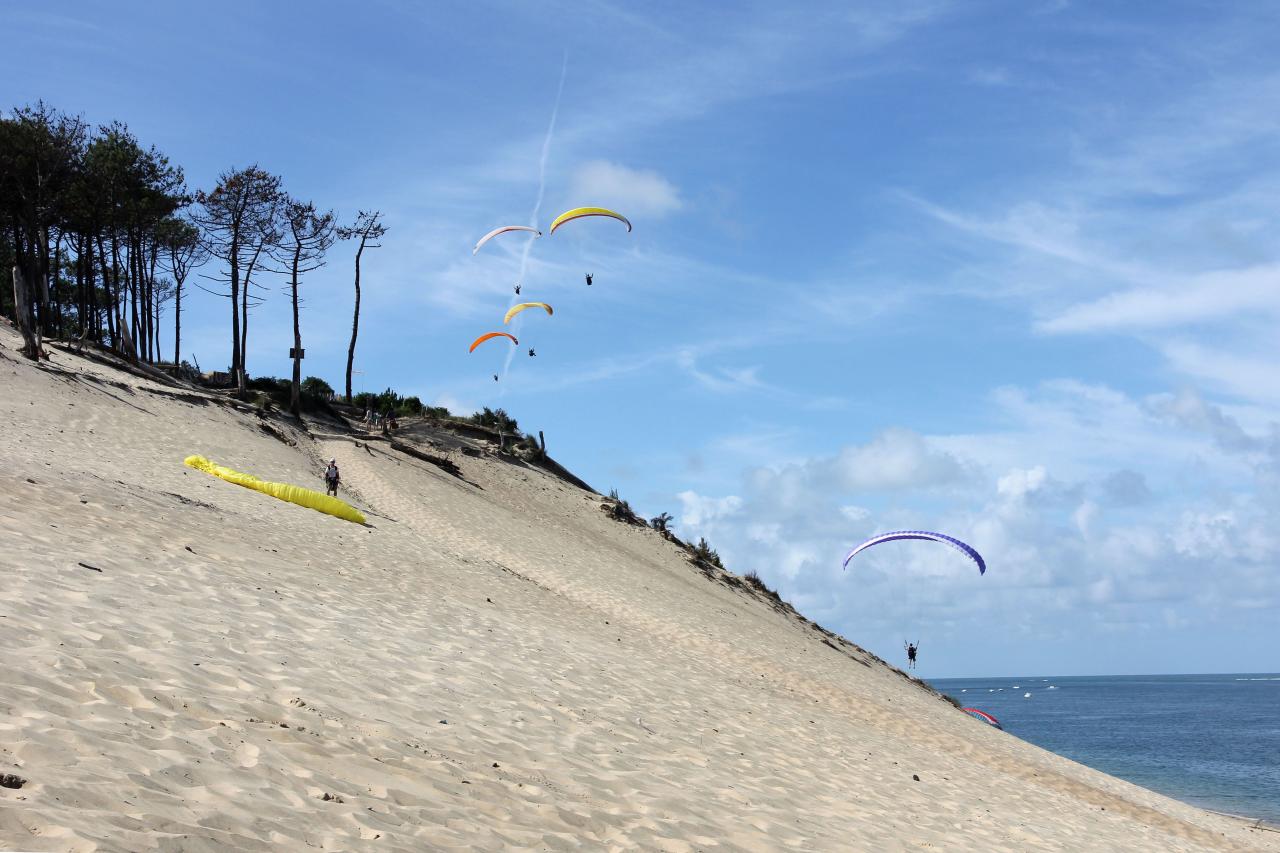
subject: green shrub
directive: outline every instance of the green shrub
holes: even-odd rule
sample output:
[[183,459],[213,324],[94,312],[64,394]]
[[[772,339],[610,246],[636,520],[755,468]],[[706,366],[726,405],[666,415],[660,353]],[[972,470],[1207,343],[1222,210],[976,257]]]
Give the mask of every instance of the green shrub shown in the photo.
[[602,509],[614,520],[641,526],[647,526],[647,522],[637,514],[626,500],[620,498],[616,489],[611,489],[609,496],[602,505]]
[[328,401],[333,397],[334,392],[331,386],[323,379],[313,376],[308,376],[300,383],[300,390],[303,396],[312,398],[314,400]]
[[698,544],[691,548],[692,560],[697,564],[705,568],[713,567],[724,570],[724,566],[718,554],[709,544],[704,538],[700,538]]
[[[292,391],[292,382],[288,379],[266,376],[251,377],[246,383],[247,390],[258,393],[253,397],[258,407],[265,408],[268,401],[278,408],[286,410],[290,407]],[[315,377],[307,377],[300,384],[302,410],[309,412],[320,411],[330,411],[329,403],[333,392],[331,387],[322,379]]]
[[526,454],[526,458],[537,460],[544,456],[538,437],[527,433],[514,447]]
[[780,603],[781,599],[779,594],[765,583],[754,570],[748,572],[743,578],[749,585],[766,596]]
[[492,410],[485,406],[482,411],[471,416],[469,420],[473,423],[494,429],[506,434],[519,435],[520,431],[516,420],[508,415],[503,409]]
[[256,376],[248,379],[246,383],[247,390],[263,391],[273,396],[282,392],[286,395],[286,403],[291,390],[291,380],[267,376]]
[[448,411],[442,408],[429,409],[423,405],[419,397],[415,396],[404,397],[389,387],[380,393],[362,392],[353,397],[352,404],[358,409],[362,411],[370,409],[379,414],[384,414],[389,410],[399,416],[420,415],[424,413],[442,412],[444,417],[448,417]]

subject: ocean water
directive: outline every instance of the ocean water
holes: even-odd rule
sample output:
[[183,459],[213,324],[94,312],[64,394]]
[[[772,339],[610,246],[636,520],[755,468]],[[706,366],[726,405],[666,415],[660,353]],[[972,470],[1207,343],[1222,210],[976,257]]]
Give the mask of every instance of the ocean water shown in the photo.
[[1280,675],[1270,674],[936,679],[929,683],[967,706],[995,715],[1007,732],[1039,746],[1109,774],[1194,805],[1280,824]]

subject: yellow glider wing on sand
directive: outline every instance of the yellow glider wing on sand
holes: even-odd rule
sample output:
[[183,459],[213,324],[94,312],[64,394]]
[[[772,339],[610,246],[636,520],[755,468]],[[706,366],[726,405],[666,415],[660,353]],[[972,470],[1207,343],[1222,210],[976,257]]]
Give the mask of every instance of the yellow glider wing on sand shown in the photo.
[[262,481],[252,475],[240,472],[214,463],[203,456],[195,455],[186,458],[183,464],[240,486],[258,491],[273,497],[359,524],[365,524],[365,518],[361,512],[337,498],[295,485]]
[[529,302],[518,304],[510,308],[506,313],[504,320],[504,324],[510,322],[512,318],[521,312],[529,308],[538,307],[544,308],[548,315],[553,315],[553,308],[548,304],[541,302]]
[[608,209],[597,207],[582,207],[569,210],[556,217],[548,230],[548,234],[554,234],[557,229],[568,222],[584,217],[601,216],[617,219],[626,225],[628,233],[632,230],[632,226],[628,219],[621,214]]

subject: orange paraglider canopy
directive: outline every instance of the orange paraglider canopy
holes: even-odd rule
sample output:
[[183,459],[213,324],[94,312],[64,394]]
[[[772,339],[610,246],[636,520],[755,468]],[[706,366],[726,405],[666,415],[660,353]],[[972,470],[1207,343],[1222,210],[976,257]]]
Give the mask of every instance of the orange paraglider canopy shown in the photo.
[[518,340],[511,334],[504,332],[489,332],[478,337],[469,347],[469,352],[473,352],[481,344],[495,337],[502,337],[509,338],[513,344],[518,345]]

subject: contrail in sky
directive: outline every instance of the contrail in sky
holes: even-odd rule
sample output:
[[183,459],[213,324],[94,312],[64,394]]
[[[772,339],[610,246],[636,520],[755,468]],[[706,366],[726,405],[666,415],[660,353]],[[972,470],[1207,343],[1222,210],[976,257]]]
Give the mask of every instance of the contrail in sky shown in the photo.
[[[546,169],[567,73],[567,65],[568,53],[566,48],[564,53],[560,78],[556,96],[547,131],[542,145],[539,163],[539,178],[538,191],[529,222],[530,227],[538,228],[538,219],[545,192]],[[532,234],[523,247],[518,275],[516,283],[523,284],[526,273],[530,254],[534,241],[539,238]],[[516,353],[516,348],[512,347],[508,352],[502,375],[505,379],[510,370],[510,366]],[[514,305],[518,297],[513,294],[509,306]]]

